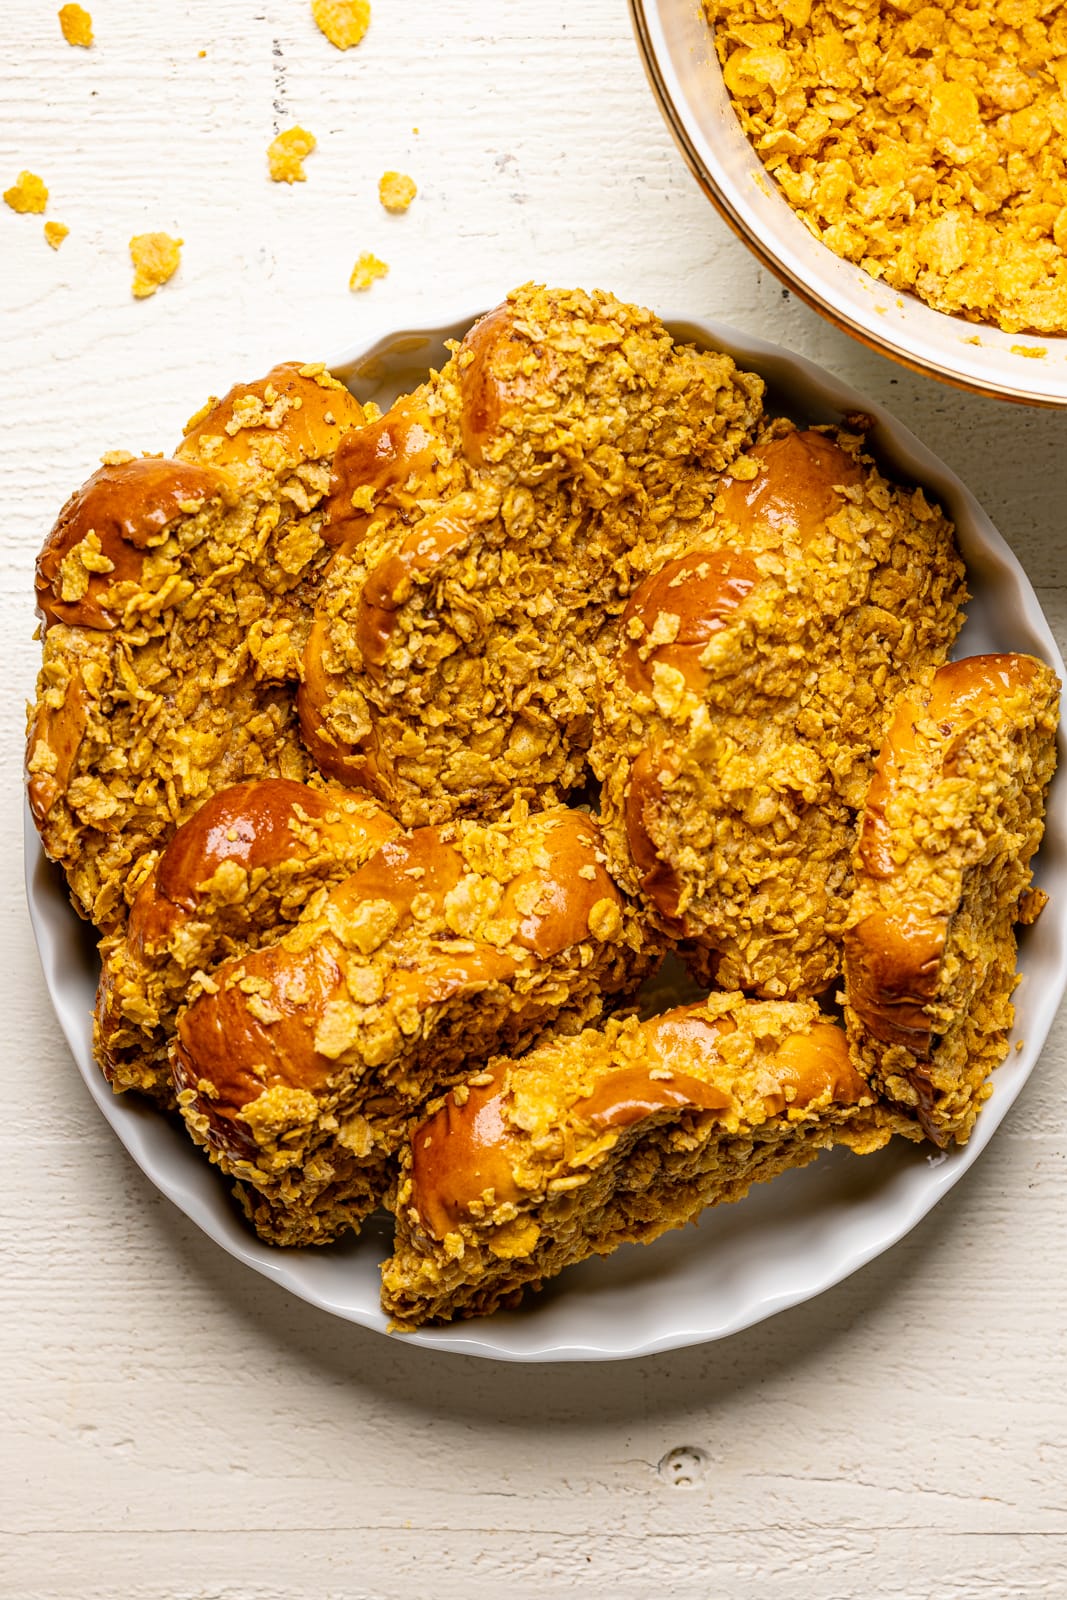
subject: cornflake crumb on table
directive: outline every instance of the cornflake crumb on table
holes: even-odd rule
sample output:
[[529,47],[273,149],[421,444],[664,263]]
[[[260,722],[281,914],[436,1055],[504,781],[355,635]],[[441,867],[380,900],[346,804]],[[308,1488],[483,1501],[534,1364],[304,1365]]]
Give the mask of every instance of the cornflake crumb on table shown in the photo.
[[146,298],[152,295],[175,274],[180,263],[180,249],[184,242],[163,232],[153,232],[131,237],[129,247],[135,270],[131,291],[136,298]]
[[267,154],[271,179],[276,182],[294,183],[307,181],[303,161],[315,150],[317,142],[313,134],[301,127],[296,126],[279,134],[268,148]]
[[370,252],[363,252],[358,258],[353,268],[349,283],[350,289],[354,291],[364,291],[369,289],[376,280],[385,276],[389,270],[389,265]]
[[49,221],[44,224],[44,237],[49,246],[54,250],[58,250],[63,241],[69,234],[69,228],[61,223]]
[[390,170],[384,173],[379,181],[379,197],[382,205],[388,212],[401,213],[408,209],[418,193],[417,186],[409,175]]
[[49,193],[47,187],[39,176],[27,170],[22,170],[15,185],[4,191],[3,199],[12,210],[22,214],[32,213],[41,215],[45,210]]
[[93,43],[92,15],[80,5],[72,3],[63,5],[58,13],[58,17],[63,36],[68,44],[88,49]]
[[359,44],[364,36],[370,23],[371,11],[369,0],[312,0],[312,14],[316,25],[330,43],[339,50],[344,51]]

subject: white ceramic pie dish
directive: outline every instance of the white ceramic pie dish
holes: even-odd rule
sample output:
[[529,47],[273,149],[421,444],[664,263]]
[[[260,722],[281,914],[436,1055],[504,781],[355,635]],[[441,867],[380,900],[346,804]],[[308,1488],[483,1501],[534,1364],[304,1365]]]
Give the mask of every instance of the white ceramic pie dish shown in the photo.
[[[757,1186],[744,1202],[709,1211],[699,1225],[570,1270],[518,1311],[402,1337],[413,1345],[513,1361],[608,1360],[644,1355],[723,1337],[823,1291],[886,1249],[917,1223],[973,1164],[1014,1102],[1035,1064],[1067,980],[1067,782],[1056,780],[1050,799],[1047,833],[1035,876],[1052,897],[1038,924],[1022,933],[1016,1035],[1024,1044],[995,1075],[995,1090],[967,1147],[942,1156],[903,1143],[861,1160],[841,1150],[768,1185]],[[378,1263],[389,1250],[389,1223],[375,1217],[359,1239],[322,1250],[273,1250],[256,1239],[229,1198],[227,1185],[182,1132],[146,1104],[112,1094],[91,1057],[91,1015],[98,968],[92,937],[71,909],[61,875],[45,859],[26,811],[26,876],[29,907],[46,981],[61,1026],[90,1093],[127,1150],[157,1188],[226,1251],[296,1295],[339,1317],[385,1332],[378,1303]],[[1038,654],[1063,677],[1063,664],[1032,589],[1012,552],[958,478],[887,413],[806,360],[725,327],[693,318],[666,318],[676,337],[723,349],[769,381],[769,408],[805,422],[832,422],[861,410],[876,419],[870,443],[885,467],[937,495],[956,522],[974,594],[958,654],[1011,649]],[[445,358],[444,339],[463,336],[474,313],[441,329],[400,331],[343,355],[333,368],[360,397],[385,405]]]
[[816,310],[863,342],[906,365],[971,390],[1033,404],[1067,406],[1067,336],[1015,334],[933,310],[915,296],[890,289],[853,264],[838,257],[803,225],[766,171],[733,112],[701,0],[630,0],[634,29],[649,80],[669,128],[698,183],[734,231],[767,267]]

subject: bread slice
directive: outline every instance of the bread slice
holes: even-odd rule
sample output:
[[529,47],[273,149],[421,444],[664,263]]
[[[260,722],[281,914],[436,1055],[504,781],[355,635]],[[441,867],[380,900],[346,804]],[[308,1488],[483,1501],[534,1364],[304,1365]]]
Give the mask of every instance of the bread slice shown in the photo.
[[898,703],[870,785],[855,857],[855,891],[844,948],[846,1017],[854,1058],[877,1090],[914,1116],[927,1135],[939,1145],[966,1140],[990,1088],[988,1075],[1004,1058],[1013,1017],[1011,996],[1017,981],[1015,923],[1033,921],[1046,897],[1031,887],[1031,860],[1042,838],[1046,791],[1054,769],[1059,683],[1052,670],[1031,656],[1003,654],[972,657],[947,664]]
[[157,851],[210,794],[235,782],[269,775],[301,780],[312,772],[296,726],[293,692],[314,589],[329,552],[320,534],[334,451],[346,430],[364,423],[364,408],[322,368],[284,363],[255,383],[237,385],[222,401],[210,402],[190,426],[174,458],[112,456],[64,506],[37,560],[37,601],[43,621],[43,659],[28,728],[27,764],[29,803],[45,849],[65,870],[76,909],[108,935],[124,925],[130,903]]
[[603,695],[593,746],[593,764],[603,781],[602,814],[613,869],[664,930],[691,943],[699,976],[776,999],[818,994],[840,971],[840,942],[848,911],[856,820],[894,699],[914,678],[944,662],[962,622],[963,572],[950,522],[917,491],[889,485],[863,450],[860,435],[775,424],[734,465],[694,546],[638,586],[623,617],[623,643]]
[[168,1052],[179,1009],[190,999],[190,990],[221,961],[275,938],[298,920],[314,897],[348,877],[400,828],[376,802],[354,791],[320,790],[284,778],[267,778],[222,789],[178,829],[136,893],[125,930],[101,941],[102,968],[95,1013],[94,1050],[103,1071],[116,1092],[134,1089],[174,1107]]
[[399,1329],[491,1312],[592,1254],[606,1255],[625,1242],[646,1242],[695,1218],[703,1207],[742,1198],[752,1184],[813,1160],[820,1151],[841,1142],[862,1153],[881,1148],[907,1121],[882,1107],[849,1060],[845,1034],[809,1001],[797,1003],[748,1001],[735,991],[640,1022],[632,1018],[544,1045],[520,1060],[499,1060],[455,1090],[414,1133],[404,1154],[397,1192],[395,1254],[383,1265],[383,1306]]
[[223,963],[201,982],[203,991],[180,1017],[171,1063],[181,1111],[192,1136],[236,1180],[250,1218],[264,1239],[283,1244],[322,1243],[359,1224],[388,1186],[390,1160],[431,1096],[463,1078],[473,1061],[528,1045],[546,1026],[580,1028],[638,985],[659,959],[659,946],[605,872],[598,825],[586,814],[559,808],[528,818],[521,807],[511,819],[491,824],[461,823],[399,835],[341,883],[309,917],[274,942]]
[[528,283],[472,328],[442,369],[339,447],[324,537],[339,546],[322,585],[304,658],[299,703],[304,741],[323,774],[373,791],[407,826],[436,824],[458,816],[503,816],[516,794],[543,808],[585,784],[601,653],[614,647],[620,614],[633,587],[655,566],[684,547],[701,521],[719,480],[762,418],[762,381],[719,353],[678,345],[651,312],[603,293],[548,289]]

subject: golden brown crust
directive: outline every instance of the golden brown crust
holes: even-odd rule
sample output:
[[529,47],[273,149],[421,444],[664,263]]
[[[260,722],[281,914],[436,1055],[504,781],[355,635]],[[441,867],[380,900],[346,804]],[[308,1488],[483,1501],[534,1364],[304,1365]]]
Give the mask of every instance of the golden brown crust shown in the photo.
[[725,479],[698,545],[645,580],[632,595],[622,622],[623,646],[608,674],[593,744],[593,762],[603,781],[601,805],[613,867],[671,937],[686,939],[700,977],[774,997],[825,991],[840,969],[840,942],[848,911],[855,808],[862,801],[894,691],[945,657],[961,622],[962,572],[950,525],[917,494],[889,487],[861,451],[859,438],[774,424]]
[[1030,860],[1042,836],[1045,792],[1054,767],[1058,683],[1048,668],[1032,657],[1002,653],[950,662],[898,702],[878,758],[859,832],[855,861],[856,889],[845,944],[846,1013],[857,1056],[879,1090],[913,1112],[930,1138],[941,1144],[967,1138],[987,1089],[988,1074],[1003,1058],[1012,1017],[1016,921],[1031,915]]
[[128,905],[157,849],[208,795],[230,783],[254,777],[306,778],[311,767],[296,727],[293,692],[310,617],[312,591],[329,552],[321,533],[330,459],[345,428],[363,420],[362,407],[322,369],[288,364],[212,403],[190,428],[176,459],[113,460],[66,504],[38,562],[38,596],[46,621],[43,664],[30,719],[27,758],[31,803],[46,851],[66,869],[76,907],[109,935],[121,928]]
[[330,462],[348,430],[363,425],[363,409],[350,392],[321,365],[286,362],[277,365],[262,379],[235,384],[221,400],[213,400],[190,421],[177,454],[185,460],[227,469],[243,481],[322,461]]
[[718,494],[717,513],[740,530],[750,530],[761,546],[768,544],[775,549],[794,536],[805,547],[820,535],[827,521],[841,508],[842,490],[862,484],[864,475],[860,462],[825,433],[807,429],[792,430],[766,438],[752,454],[759,470],[751,477],[727,476]]
[[36,764],[28,770],[27,793],[32,816],[39,830],[44,836],[50,813],[68,789],[88,723],[90,697],[79,669],[68,665],[50,695],[41,695],[31,714],[27,740],[28,758],[36,758]]
[[[619,655],[619,670],[630,690],[652,695],[657,666],[677,672],[688,690],[701,691],[709,678],[702,660],[708,643],[731,620],[761,577],[755,561],[742,550],[711,551],[700,549],[668,563],[642,583],[625,608],[621,632],[624,643]],[[678,617],[677,626],[671,625],[670,639],[647,648],[660,616]]]
[[460,419],[463,452],[475,467],[499,459],[509,440],[509,421],[550,393],[560,376],[560,367],[551,349],[522,335],[513,308],[503,303],[478,321],[464,338],[459,373]]
[[[433,468],[436,457],[437,434],[430,414],[415,396],[403,396],[383,416],[357,426],[345,435],[335,453],[324,536],[334,546],[357,544],[368,529],[373,515],[387,509],[410,513],[417,509],[416,495],[404,486],[421,481]],[[358,493],[360,502],[358,510],[352,500]]]
[[104,941],[95,1019],[95,1050],[104,1072],[116,1090],[135,1089],[173,1105],[167,1050],[180,1006],[219,961],[255,946],[298,920],[313,897],[351,873],[398,831],[398,824],[372,800],[346,791],[316,790],[286,779],[268,779],[227,788],[211,798],[175,833],[134,898],[125,934]]
[[758,421],[761,385],[722,356],[679,348],[649,313],[602,296],[525,287],[473,327],[442,371],[382,418],[349,438],[337,455],[328,536],[340,545],[325,579],[305,655],[299,707],[304,738],[321,768],[339,781],[368,785],[408,824],[427,825],[458,815],[499,815],[516,795],[549,804],[585,781],[598,656],[614,644],[618,618],[634,582],[683,545],[709,504],[716,482]]
[[[58,622],[96,629],[114,629],[120,621],[120,607],[108,604],[108,593],[117,585],[140,584],[146,551],[160,544],[171,524],[208,502],[233,500],[232,483],[219,471],[186,462],[148,457],[103,466],[66,502],[36,562],[36,590],[39,610],[47,625]],[[68,558],[80,550],[83,560],[72,563]]]
[[464,823],[397,836],[333,891],[315,915],[272,944],[221,964],[180,1018],[172,1065],[181,1108],[191,1133],[243,1187],[252,1219],[265,1237],[284,1243],[320,1243],[359,1223],[385,1191],[389,1162],[411,1118],[438,1087],[455,1080],[468,1060],[499,1047],[520,1048],[545,1026],[597,1016],[608,999],[636,988],[658,953],[604,869],[597,824],[584,814],[559,810],[487,825]]
[[862,1152],[878,1148],[907,1121],[882,1111],[850,1060],[844,1032],[807,1004],[760,1003],[723,993],[640,1024],[632,1019],[541,1046],[519,1061],[499,1061],[455,1091],[414,1131],[405,1149],[396,1199],[397,1231],[394,1257],[383,1266],[383,1304],[401,1327],[490,1311],[591,1253],[607,1253],[623,1242],[646,1241],[693,1218],[704,1205],[740,1198],[752,1183],[810,1159],[839,1140]]

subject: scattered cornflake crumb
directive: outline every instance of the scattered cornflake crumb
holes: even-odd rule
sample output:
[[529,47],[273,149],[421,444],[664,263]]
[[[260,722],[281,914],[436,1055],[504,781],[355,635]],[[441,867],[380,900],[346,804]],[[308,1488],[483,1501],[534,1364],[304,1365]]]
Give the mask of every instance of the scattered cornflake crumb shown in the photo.
[[382,206],[388,211],[396,213],[407,211],[417,194],[417,187],[410,176],[394,171],[386,171],[379,180],[379,196]]
[[1047,348],[1039,346],[1028,346],[1016,344],[1011,346],[1011,352],[1025,358],[1034,359],[1039,359],[1044,358],[1047,354]]
[[306,158],[316,147],[317,140],[308,130],[296,126],[279,134],[270,145],[267,152],[271,179],[276,182],[294,183],[307,181],[303,163]]
[[44,236],[49,246],[54,250],[58,250],[62,242],[69,234],[69,228],[58,222],[49,221],[44,223]]
[[370,22],[371,10],[369,0],[312,0],[312,15],[317,26],[333,46],[343,51],[359,44],[366,32]]
[[71,45],[88,48],[93,44],[92,17],[89,12],[79,5],[74,3],[65,5],[57,12],[64,39]]
[[174,275],[180,263],[180,250],[184,240],[175,239],[163,232],[154,232],[131,237],[129,247],[135,270],[132,288],[133,295],[137,298],[145,298],[152,295]]
[[206,49],[201,49],[198,53],[198,58],[202,59],[206,58],[207,54]]
[[349,286],[352,291],[364,291],[369,289],[374,281],[385,276],[389,269],[387,264],[369,252],[364,252],[357,259],[350,278]]
[[15,185],[5,191],[3,197],[8,206],[15,211],[22,214],[31,213],[39,214],[45,212],[49,191],[41,178],[28,170],[22,170]]

